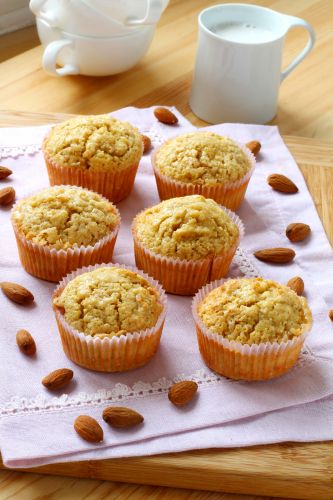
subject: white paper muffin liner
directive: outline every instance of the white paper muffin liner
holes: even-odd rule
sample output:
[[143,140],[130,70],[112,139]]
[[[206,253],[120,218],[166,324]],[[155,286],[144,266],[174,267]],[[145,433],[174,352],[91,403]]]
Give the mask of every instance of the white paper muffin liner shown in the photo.
[[[23,267],[28,273],[39,278],[50,281],[57,282],[62,278],[72,271],[81,267],[106,262],[112,261],[113,252],[121,221],[120,213],[115,205],[114,208],[119,221],[115,228],[93,245],[83,246],[59,250],[35,243],[27,239],[18,229],[12,217],[11,220],[17,244],[20,260]],[[15,210],[17,203],[12,209],[12,215]],[[110,201],[103,198],[108,202]]]
[[92,171],[88,169],[82,169],[75,167],[59,165],[50,158],[46,151],[44,146],[48,136],[47,134],[43,142],[42,149],[49,177],[50,185],[74,185],[86,188],[92,190],[105,196],[108,200],[116,203],[126,198],[130,193],[133,187],[140,160],[136,163],[122,170],[111,172]]
[[[137,237],[135,229],[135,218],[132,227],[132,233],[134,241],[134,246],[135,258],[137,267],[145,272],[159,281],[167,292],[180,295],[192,295],[205,284],[209,282],[226,276],[239,243],[245,232],[244,225],[240,218],[234,213],[225,207],[221,207],[237,226],[239,230],[239,236],[235,244],[226,251],[217,256],[211,256],[197,260],[187,260],[162,256],[151,251],[143,246]],[[135,216],[137,217],[146,210],[144,210]]]
[[162,309],[155,326],[147,329],[112,337],[99,338],[80,332],[68,324],[59,308],[53,304],[56,319],[61,338],[64,351],[68,358],[79,365],[92,370],[106,372],[121,372],[137,368],[147,363],[157,351],[165,320],[167,299],[165,293],[160,284],[136,268],[119,264],[102,264],[100,265],[90,266],[79,269],[66,276],[59,284],[54,293],[53,299],[60,294],[68,283],[78,275],[102,267],[114,267],[131,270],[145,278],[158,292]]
[[163,144],[152,154],[151,159],[153,169],[159,194],[161,200],[165,200],[170,198],[188,195],[197,194],[203,195],[207,198],[212,198],[218,203],[234,211],[238,209],[244,199],[247,187],[255,168],[256,162],[255,158],[251,151],[242,144],[232,139],[235,144],[245,153],[251,165],[249,170],[244,177],[237,181],[226,183],[219,183],[212,185],[196,184],[186,183],[181,181],[175,180],[159,171],[156,165],[156,157],[161,147],[173,139],[170,139]]
[[287,372],[296,363],[307,334],[310,331],[312,324],[310,317],[308,322],[304,324],[304,328],[302,334],[286,342],[279,343],[277,342],[270,343],[270,342],[249,345],[229,340],[221,335],[214,333],[205,326],[198,315],[197,310],[198,305],[203,301],[207,294],[217,287],[221,286],[227,280],[223,279],[211,283],[203,287],[194,297],[192,303],[192,313],[195,323],[199,349],[203,359],[207,366],[216,372],[226,377],[238,380],[266,380],[280,376]]

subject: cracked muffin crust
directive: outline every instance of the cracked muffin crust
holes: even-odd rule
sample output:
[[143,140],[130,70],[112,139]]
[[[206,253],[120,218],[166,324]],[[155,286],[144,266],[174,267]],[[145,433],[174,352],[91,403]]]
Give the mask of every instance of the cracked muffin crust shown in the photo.
[[58,250],[84,246],[93,245],[116,228],[120,221],[119,214],[115,206],[97,193],[73,186],[54,186],[43,190],[17,203],[12,212],[12,220],[20,234],[30,241],[34,243]]
[[247,155],[237,144],[228,137],[224,137],[212,132],[193,132],[179,136],[164,143],[157,152],[155,158],[155,166],[158,171],[170,178],[185,183],[201,185],[212,185],[220,183],[232,183],[241,179],[248,173],[252,166]]
[[133,222],[133,231],[139,242],[153,253],[163,256],[189,260],[198,260],[210,256],[218,255],[230,249],[237,241],[239,237],[239,230],[237,226],[226,213],[215,201],[199,195],[193,195],[166,200],[138,214]]
[[81,274],[70,281],[59,296],[54,298],[54,305],[62,309],[64,317],[69,325],[84,334],[99,337],[112,337],[153,327],[156,323],[163,308],[158,291],[145,279],[140,275],[130,270],[116,267],[99,267],[92,271]]
[[114,172],[126,169],[130,166],[138,163],[142,155],[143,144],[140,132],[129,123],[104,115],[97,115],[93,116],[84,116],[71,119],[53,127],[44,141],[43,148],[46,155],[56,164],[62,167],[76,167],[82,170],[86,170],[102,172]]
[[270,280],[259,278],[242,278],[228,280],[220,286],[211,291],[197,306],[197,313],[203,324],[213,333],[221,335],[229,340],[249,345],[267,342],[286,342],[301,335],[308,330],[312,322],[312,315],[305,298],[299,296],[288,287]]

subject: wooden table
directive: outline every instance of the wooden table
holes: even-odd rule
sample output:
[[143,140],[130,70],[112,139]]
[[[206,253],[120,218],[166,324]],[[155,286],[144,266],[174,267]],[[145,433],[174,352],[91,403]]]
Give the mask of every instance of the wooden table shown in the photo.
[[[101,78],[79,77],[53,78],[44,73],[40,66],[42,47],[35,47],[14,57],[15,45],[29,46],[29,34],[5,36],[5,43],[0,43],[0,60],[6,59],[6,51],[10,59],[0,64],[0,125],[33,124],[42,119],[34,113],[101,113],[129,105],[143,107],[159,104],[174,105],[196,125],[204,124],[190,112],[188,98],[194,61],[197,32],[196,17],[201,9],[216,2],[204,0],[171,0],[158,28],[151,48],[139,65],[124,74]],[[333,128],[332,110],[333,104],[331,61],[333,54],[333,12],[331,0],[256,0],[257,4],[264,5],[289,14],[303,17],[312,23],[317,34],[317,43],[312,53],[281,86],[278,115],[272,122],[278,124],[282,133],[305,137],[289,137],[286,142],[300,163],[331,242],[333,241],[332,168],[333,147],[331,143]],[[233,470],[239,457],[231,449],[224,453],[212,451],[208,452],[210,463],[214,462],[217,476],[221,478],[220,490],[279,496],[288,496],[288,482],[295,489],[298,480],[297,471],[307,470],[311,488],[327,474],[326,482],[320,489],[312,491],[314,498],[333,498],[332,447],[316,443],[309,445],[280,445],[242,450],[242,460],[249,465],[255,454],[261,461],[263,479],[249,476],[247,490],[239,484]],[[115,483],[107,481],[47,476],[8,471],[0,471],[0,498],[35,499],[39,498],[70,499],[130,498],[191,499],[254,499],[254,497],[145,486]],[[200,488],[200,472],[205,475],[207,452],[190,452],[198,471],[198,480],[192,484],[186,480],[186,470],[182,468],[182,455],[175,455],[170,470],[179,477],[178,485],[189,488]],[[298,28],[288,35],[284,60],[286,65],[305,43],[306,35]],[[275,487],[264,486],[264,478],[282,462],[276,461],[277,456],[284,459],[285,485],[275,482]],[[124,460],[115,465],[117,479],[130,481],[136,463]],[[160,459],[144,459],[142,482],[149,482]],[[77,474],[105,478],[105,470],[97,474],[91,466],[77,466]],[[298,490],[297,496],[307,497],[311,491],[302,482]],[[42,117],[43,122],[60,119],[53,114]],[[290,469],[287,463],[300,460],[299,467]],[[36,36],[30,28],[32,46]],[[56,472],[66,474],[66,466]],[[307,139],[311,137],[322,140],[312,142]],[[318,164],[322,168],[318,174]]]

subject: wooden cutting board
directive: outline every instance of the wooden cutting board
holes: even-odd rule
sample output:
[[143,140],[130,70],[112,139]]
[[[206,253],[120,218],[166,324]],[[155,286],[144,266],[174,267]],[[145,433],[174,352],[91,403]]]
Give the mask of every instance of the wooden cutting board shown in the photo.
[[[49,465],[26,470],[40,473],[101,479],[140,484],[147,484],[236,493],[276,496],[286,498],[333,499],[333,442],[308,443],[289,443],[233,449],[213,449],[144,457],[81,462]],[[283,138],[302,171],[331,244],[333,243],[333,144],[313,139],[289,136]],[[70,116],[59,114],[42,114],[0,111],[0,126],[13,126],[36,125],[60,121]],[[0,467],[4,467],[0,461]]]

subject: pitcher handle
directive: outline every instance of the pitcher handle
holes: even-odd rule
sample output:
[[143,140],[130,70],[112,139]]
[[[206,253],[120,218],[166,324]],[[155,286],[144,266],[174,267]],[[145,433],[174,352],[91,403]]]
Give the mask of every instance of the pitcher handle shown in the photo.
[[311,25],[304,20],[300,18],[292,16],[286,16],[290,19],[290,23],[287,32],[293,27],[299,26],[303,27],[308,31],[309,35],[309,40],[304,48],[294,59],[287,67],[286,69],[281,72],[281,81],[283,81],[295,68],[306,56],[312,49],[314,45],[316,37],[315,38],[315,33]]
[[138,25],[152,25],[156,24],[159,20],[161,16],[163,9],[163,2],[160,0],[147,0],[147,6],[146,11],[144,17],[141,19],[134,19],[128,18],[125,23],[125,25],[133,26]]
[[52,41],[46,48],[43,55],[42,62],[44,70],[48,73],[54,76],[62,76],[79,74],[79,68],[75,64],[67,63],[62,67],[60,68],[57,67],[57,59],[59,54],[64,47],[73,47],[73,41],[66,39]]

